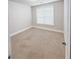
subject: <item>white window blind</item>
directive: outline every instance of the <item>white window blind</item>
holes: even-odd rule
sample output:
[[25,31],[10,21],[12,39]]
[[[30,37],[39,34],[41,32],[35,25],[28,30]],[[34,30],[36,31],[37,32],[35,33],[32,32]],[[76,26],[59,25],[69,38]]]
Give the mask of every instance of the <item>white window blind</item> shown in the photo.
[[53,6],[40,6],[42,7],[38,7],[36,10],[37,20],[37,24],[43,24],[50,25],[54,25],[54,10]]

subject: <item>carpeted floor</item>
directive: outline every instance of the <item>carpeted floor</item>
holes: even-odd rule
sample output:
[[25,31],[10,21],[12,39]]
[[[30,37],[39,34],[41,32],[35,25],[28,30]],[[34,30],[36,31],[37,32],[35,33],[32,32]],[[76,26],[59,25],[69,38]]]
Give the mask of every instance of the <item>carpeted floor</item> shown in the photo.
[[62,43],[64,40],[64,34],[56,32],[43,30],[42,29],[32,28],[28,30],[21,33],[17,35],[12,37],[12,42],[11,40],[12,48],[12,58],[15,59],[65,59],[65,47]]

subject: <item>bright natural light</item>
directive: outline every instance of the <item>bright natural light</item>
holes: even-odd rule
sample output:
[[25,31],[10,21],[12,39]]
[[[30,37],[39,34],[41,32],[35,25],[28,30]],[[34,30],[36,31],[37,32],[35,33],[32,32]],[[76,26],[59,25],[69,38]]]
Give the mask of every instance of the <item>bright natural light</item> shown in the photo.
[[54,10],[53,6],[45,6],[47,7],[43,6],[41,6],[36,9],[37,19],[37,24],[43,24],[50,25],[54,25]]

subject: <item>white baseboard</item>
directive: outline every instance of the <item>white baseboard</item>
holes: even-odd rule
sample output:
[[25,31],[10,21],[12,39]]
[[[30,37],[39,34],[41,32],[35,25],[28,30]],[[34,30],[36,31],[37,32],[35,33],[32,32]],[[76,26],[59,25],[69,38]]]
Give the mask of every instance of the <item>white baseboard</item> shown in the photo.
[[11,34],[10,37],[11,37],[20,33],[31,28],[32,28],[32,26],[28,26],[30,27],[27,27],[23,29]]
[[11,37],[20,33],[33,27],[36,28],[42,29],[45,30],[58,32],[63,33],[65,32],[60,30],[50,29],[45,27],[35,26],[28,26],[30,27],[25,27],[27,28],[23,29],[11,34],[10,37]]
[[59,32],[60,33],[64,33],[64,31],[52,29],[44,27],[36,26],[32,26],[32,27],[41,29],[51,31]]

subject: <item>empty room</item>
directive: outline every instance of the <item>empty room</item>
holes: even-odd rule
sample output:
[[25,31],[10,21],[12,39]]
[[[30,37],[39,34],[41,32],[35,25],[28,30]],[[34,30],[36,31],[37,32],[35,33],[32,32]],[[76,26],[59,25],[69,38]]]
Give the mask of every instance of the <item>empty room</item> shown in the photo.
[[71,32],[68,31],[69,27],[69,22],[67,14],[67,12],[70,10],[66,8],[70,7],[68,6],[68,2],[65,2],[69,0],[9,0],[8,3],[8,23],[9,29],[8,33],[9,31],[8,48],[8,59],[69,59],[70,57],[69,48],[70,50],[70,39],[67,38],[71,36],[67,35]]

